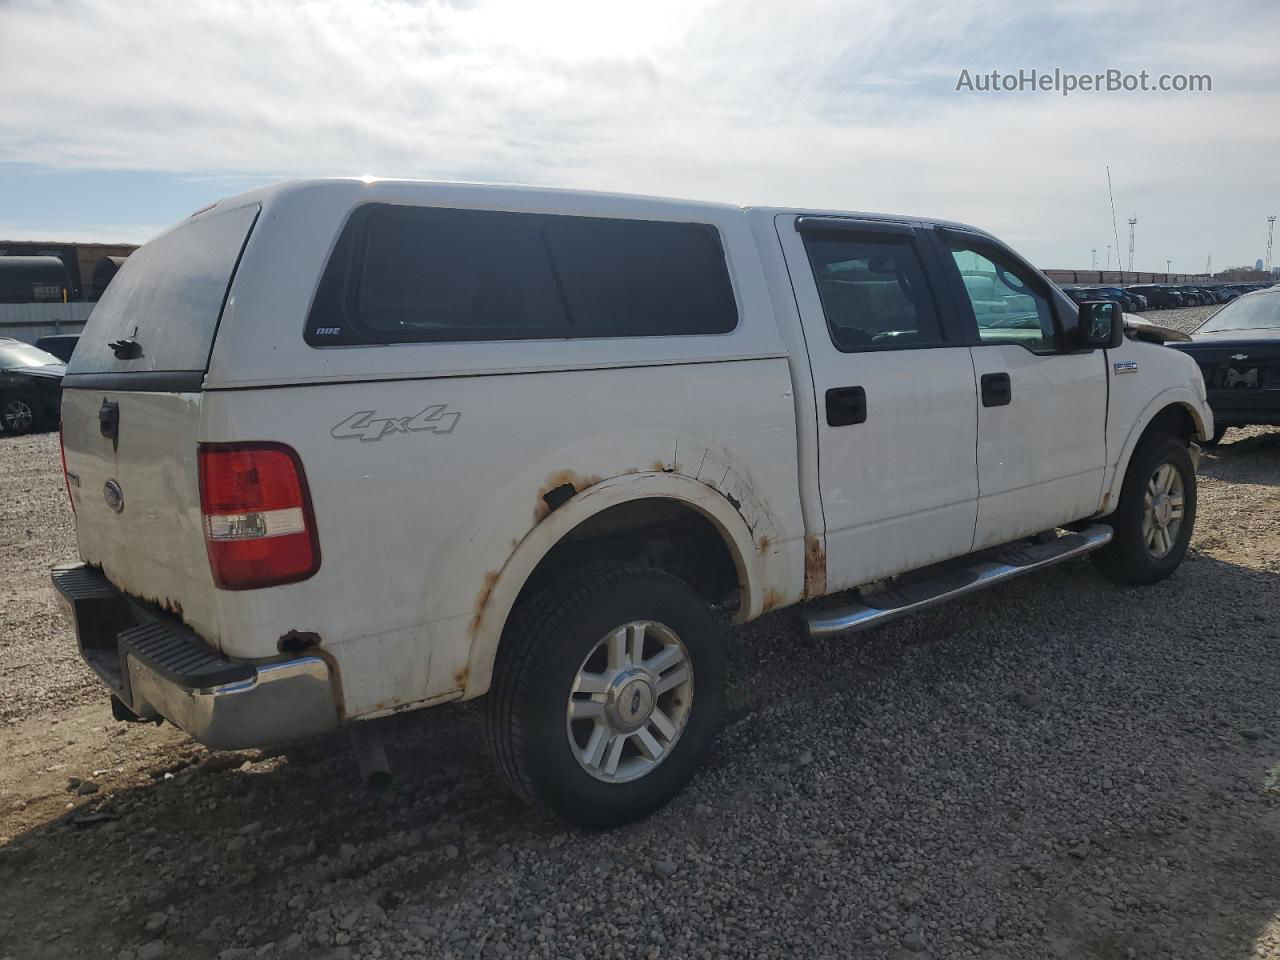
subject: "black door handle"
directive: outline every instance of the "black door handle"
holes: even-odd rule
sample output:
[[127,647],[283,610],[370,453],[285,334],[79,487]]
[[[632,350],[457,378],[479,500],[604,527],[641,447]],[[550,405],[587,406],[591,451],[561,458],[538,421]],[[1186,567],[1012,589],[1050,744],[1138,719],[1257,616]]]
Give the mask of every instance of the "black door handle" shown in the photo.
[[1011,382],[1009,373],[989,373],[981,375],[981,393],[983,405],[988,407],[1008,405],[1011,401]]
[[118,403],[104,399],[99,410],[99,423],[101,435],[112,440],[113,449],[117,449],[118,441],[119,419],[119,408]]
[[829,426],[837,427],[865,422],[867,418],[867,411],[865,389],[860,386],[827,389],[825,396],[826,415]]

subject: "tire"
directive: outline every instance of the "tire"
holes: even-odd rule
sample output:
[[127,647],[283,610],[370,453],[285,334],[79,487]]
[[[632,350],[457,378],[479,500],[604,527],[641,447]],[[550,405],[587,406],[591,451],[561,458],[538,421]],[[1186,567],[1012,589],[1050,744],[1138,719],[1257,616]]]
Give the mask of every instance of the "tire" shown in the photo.
[[24,434],[38,430],[44,425],[40,407],[33,398],[25,394],[18,393],[5,396],[0,402],[0,418],[3,422],[5,432],[12,434]]
[[[636,565],[620,564],[583,570],[544,589],[517,610],[502,638],[489,699],[488,736],[496,764],[514,791],[528,802],[574,825],[593,829],[613,827],[644,816],[673,798],[695,773],[719,728],[723,711],[725,659],[722,631],[707,605],[686,583],[665,572]],[[640,657],[632,655],[638,638]]]
[[[1132,456],[1122,487],[1118,507],[1110,519],[1115,535],[1109,544],[1091,555],[1096,566],[1108,578],[1123,584],[1150,585],[1166,578],[1176,570],[1185,555],[1193,531],[1196,512],[1196,477],[1188,449],[1176,437],[1161,433],[1143,439]],[[1158,492],[1150,509],[1146,503],[1153,484]],[[1181,515],[1175,517],[1179,495],[1181,499]],[[1162,516],[1167,525],[1159,523]]]
[[1212,437],[1207,440],[1202,442],[1204,446],[1213,447],[1219,445],[1230,427],[1226,426],[1215,426],[1215,431]]

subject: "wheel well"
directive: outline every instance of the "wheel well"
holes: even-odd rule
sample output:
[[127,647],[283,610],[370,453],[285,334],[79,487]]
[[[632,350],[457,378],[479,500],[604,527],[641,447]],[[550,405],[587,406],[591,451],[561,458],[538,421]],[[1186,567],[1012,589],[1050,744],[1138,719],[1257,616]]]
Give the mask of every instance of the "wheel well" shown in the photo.
[[712,604],[724,603],[740,586],[738,567],[721,531],[704,515],[680,501],[660,498],[647,498],[616,505],[586,519],[562,538],[539,562],[516,598],[517,606],[547,583],[577,568],[605,562],[629,561],[667,571],[682,579]]
[[1194,419],[1185,406],[1175,403],[1162,409],[1146,427],[1140,440],[1156,433],[1168,433],[1177,437],[1185,444],[1190,444],[1197,434],[1197,427]]

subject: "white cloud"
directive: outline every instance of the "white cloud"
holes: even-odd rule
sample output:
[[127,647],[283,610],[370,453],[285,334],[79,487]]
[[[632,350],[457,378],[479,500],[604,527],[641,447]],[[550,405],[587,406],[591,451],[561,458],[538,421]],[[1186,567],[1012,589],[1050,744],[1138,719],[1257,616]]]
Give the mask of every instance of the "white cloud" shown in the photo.
[[[996,231],[1045,265],[1087,264],[1088,248],[1113,242],[1103,167],[1112,164],[1120,223],[1133,211],[1140,217],[1139,266],[1154,267],[1170,255],[1184,268],[1254,258],[1266,205],[1278,206],[1271,158],[1276,152],[1276,12],[1263,3],[1235,21],[1188,5],[1063,3],[1034,14],[1006,0],[876,3],[655,0],[639,4],[498,0],[455,3],[317,0],[310,2],[44,0],[0,6],[0,62],[5,64],[6,95],[0,106],[0,159],[58,167],[176,171],[200,175],[344,173],[517,181],[755,202],[914,212],[971,221]],[[1057,67],[1079,70],[1115,66],[1215,73],[1212,95],[979,96],[954,93],[958,71]]]

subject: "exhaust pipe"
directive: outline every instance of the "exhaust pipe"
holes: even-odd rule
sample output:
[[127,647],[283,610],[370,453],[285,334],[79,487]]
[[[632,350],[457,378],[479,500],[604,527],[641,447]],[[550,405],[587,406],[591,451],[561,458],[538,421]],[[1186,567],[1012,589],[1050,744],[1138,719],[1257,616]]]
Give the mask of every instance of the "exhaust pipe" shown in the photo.
[[386,790],[393,782],[381,735],[371,721],[356,721],[349,729],[351,743],[359,767],[361,778],[367,789],[376,792]]

